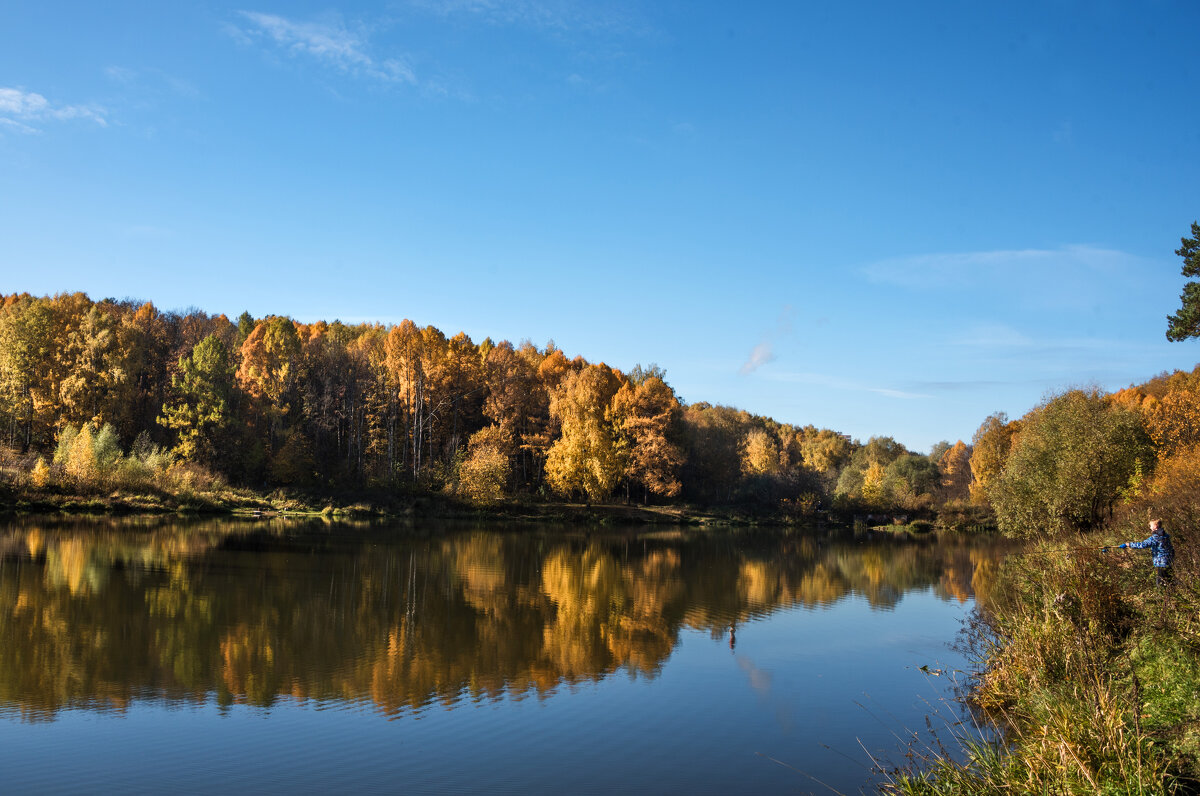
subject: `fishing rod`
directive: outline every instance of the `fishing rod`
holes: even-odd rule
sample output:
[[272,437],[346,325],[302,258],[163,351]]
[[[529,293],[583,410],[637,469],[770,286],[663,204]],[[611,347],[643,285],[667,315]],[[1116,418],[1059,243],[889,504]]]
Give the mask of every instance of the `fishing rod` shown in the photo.
[[1077,547],[1046,550],[1037,552],[1052,553],[1060,553],[1079,552],[1098,551],[1102,553],[1108,553],[1115,549],[1118,549],[1118,545],[1106,545],[1094,547],[1090,546],[1086,547]]

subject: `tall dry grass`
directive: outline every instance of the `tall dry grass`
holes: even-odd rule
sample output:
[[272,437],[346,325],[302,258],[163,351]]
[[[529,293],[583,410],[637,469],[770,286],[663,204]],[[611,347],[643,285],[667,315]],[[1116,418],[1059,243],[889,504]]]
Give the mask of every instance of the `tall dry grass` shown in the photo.
[[973,793],[1134,794],[1180,794],[1200,792],[1200,604],[1195,555],[1177,556],[1174,587],[1156,588],[1148,554],[1100,548],[1133,538],[1132,519],[1101,534],[1038,543],[1005,563],[987,614],[978,614],[969,639],[980,667],[970,697],[982,714],[1000,728],[1002,741],[992,742],[977,734],[959,737],[960,759],[936,750],[922,750],[914,767],[895,773],[884,790],[909,794]]

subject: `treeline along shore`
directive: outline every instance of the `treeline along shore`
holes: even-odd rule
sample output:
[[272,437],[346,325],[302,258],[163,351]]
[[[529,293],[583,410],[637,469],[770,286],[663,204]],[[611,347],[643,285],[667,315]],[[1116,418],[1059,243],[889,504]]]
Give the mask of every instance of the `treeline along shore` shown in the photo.
[[149,302],[100,300],[77,293],[45,297],[14,293],[0,299],[0,461],[8,505],[50,506],[90,498],[94,505],[268,506],[261,496],[275,494],[276,504],[386,509],[413,505],[491,507],[578,502],[724,510],[732,515],[803,521],[831,512],[843,521],[892,519],[963,526],[997,522],[1011,529],[1084,530],[1097,527],[1119,507],[1178,492],[1199,463],[1189,458],[1200,421],[1194,416],[1200,372],[1164,375],[1115,394],[1075,390],[1055,396],[1017,421],[1000,414],[985,418],[971,442],[942,442],[926,453],[911,451],[889,436],[861,442],[832,429],[792,425],[729,407],[679,401],[661,368],[637,366],[627,372],[546,346],[449,337],[433,326],[296,322],[284,316],[228,318],[199,311],[162,312]]
[[833,430],[794,426],[725,406],[681,403],[658,366],[636,367],[628,372],[568,355],[554,347],[447,336],[433,326],[294,322],[288,317],[211,316],[201,311],[162,312],[149,302],[92,299],[78,292],[50,297],[8,294],[0,307],[0,440],[9,501],[44,506],[60,504],[152,506],[158,498],[210,508],[256,504],[256,495],[300,495],[303,503],[387,510],[421,501],[444,509],[452,502],[474,507],[578,502],[724,510],[726,515],[802,520],[833,510],[843,516],[898,515],[927,519],[948,505],[974,517],[969,491],[971,446],[960,442],[917,454],[887,436],[861,443]]

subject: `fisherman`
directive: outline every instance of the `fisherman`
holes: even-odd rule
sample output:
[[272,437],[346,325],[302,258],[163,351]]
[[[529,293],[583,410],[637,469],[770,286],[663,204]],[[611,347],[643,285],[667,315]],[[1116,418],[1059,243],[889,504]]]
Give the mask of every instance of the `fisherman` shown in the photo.
[[1152,533],[1145,541],[1122,543],[1118,548],[1143,549],[1149,548],[1153,554],[1152,562],[1156,570],[1156,584],[1161,587],[1169,585],[1173,579],[1172,568],[1174,552],[1170,537],[1162,526],[1161,519],[1150,520],[1149,527]]

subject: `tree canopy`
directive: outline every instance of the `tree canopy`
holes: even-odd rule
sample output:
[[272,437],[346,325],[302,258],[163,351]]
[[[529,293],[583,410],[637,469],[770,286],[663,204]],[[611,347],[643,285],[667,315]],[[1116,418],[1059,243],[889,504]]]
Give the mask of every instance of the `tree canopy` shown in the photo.
[[[1181,297],[1181,308],[1173,315],[1167,317],[1168,325],[1166,335],[1169,341],[1179,341],[1200,336],[1200,282],[1190,281],[1184,287]],[[1181,247],[1174,252],[1183,259],[1182,275],[1186,277],[1200,277],[1200,223],[1194,222],[1191,225],[1191,238],[1181,238]]]
[[1150,440],[1137,414],[1108,400],[1097,391],[1072,390],[1053,398],[1029,414],[1012,444],[1008,460],[991,493],[1001,529],[1014,535],[1028,536],[1036,533],[1092,529],[1104,518],[1143,463],[1151,460],[1153,453]]

